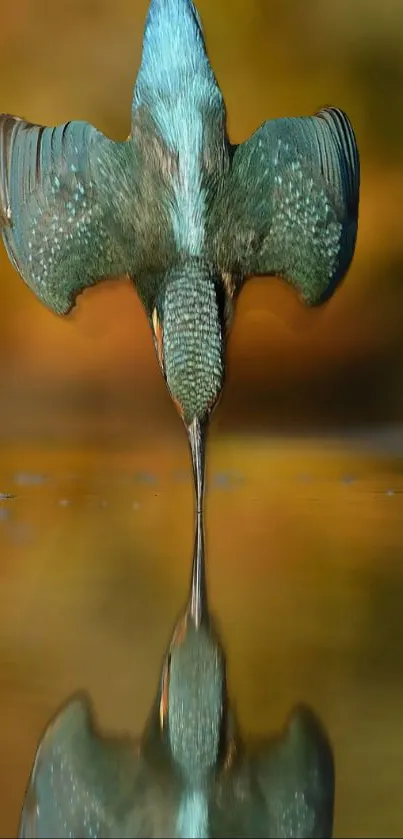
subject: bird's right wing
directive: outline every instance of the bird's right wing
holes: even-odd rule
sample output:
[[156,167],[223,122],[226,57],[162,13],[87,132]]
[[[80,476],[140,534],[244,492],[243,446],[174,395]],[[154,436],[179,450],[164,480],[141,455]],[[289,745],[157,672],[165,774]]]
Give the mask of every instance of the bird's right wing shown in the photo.
[[308,305],[318,304],[330,297],[348,269],[354,254],[357,233],[360,177],[359,153],[353,129],[347,115],[337,108],[327,107],[311,117],[274,119],[265,123],[246,141],[232,148],[231,168],[211,212],[211,237],[213,244],[213,257],[222,273],[241,278],[253,275],[277,275],[288,281]]
[[223,770],[218,779],[210,815],[210,837],[230,837],[264,839],[330,839],[333,830],[334,796],[335,779],[332,749],[322,726],[313,712],[301,704],[292,713],[283,731],[261,743],[255,748],[246,748],[236,736],[228,748]]
[[52,128],[32,124],[22,119],[4,114],[0,118],[0,229],[10,261],[38,297],[51,309],[60,314],[66,314],[74,304],[78,294],[101,279],[118,276],[132,271],[137,245],[134,218],[136,183],[136,170],[132,162],[133,149],[131,143],[115,143],[87,123],[74,121]]
[[[91,710],[88,701],[81,697],[72,699],[48,727],[38,748],[23,807],[18,835],[20,839],[69,836],[78,839],[91,839],[95,837],[118,837],[123,835],[128,816],[139,797],[140,762],[136,750],[136,745],[131,740],[106,738],[99,735],[93,725]],[[132,835],[152,835],[145,832]]]
[[283,733],[258,751],[254,759],[254,775],[266,805],[268,836],[283,837],[315,837],[315,839],[328,839],[332,836],[334,811],[335,775],[333,753],[325,731],[314,713],[308,707],[301,705],[296,708],[291,715]]

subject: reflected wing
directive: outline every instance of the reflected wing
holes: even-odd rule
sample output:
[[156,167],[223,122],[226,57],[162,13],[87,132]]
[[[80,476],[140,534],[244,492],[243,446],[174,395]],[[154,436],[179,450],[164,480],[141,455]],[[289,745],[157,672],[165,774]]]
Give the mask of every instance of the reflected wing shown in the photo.
[[[129,741],[101,737],[94,728],[89,703],[82,698],[74,698],[57,716],[47,729],[38,749],[23,808],[19,831],[21,839],[29,837],[114,837],[122,836],[128,816],[138,798],[138,789],[140,770],[135,744]],[[152,835],[145,832],[132,835]]]
[[[10,260],[25,281],[42,301],[55,312],[66,315],[80,292],[101,279],[122,274],[129,270],[129,254],[125,245],[124,233],[130,198],[127,174],[132,149],[130,143],[113,143],[88,123],[75,121],[53,128],[45,128],[8,115],[0,115],[0,227]],[[133,260],[133,243],[130,261]]]
[[275,837],[275,839],[331,837],[333,828],[334,798],[334,765],[332,751],[325,733],[315,715],[308,708],[301,706],[294,710],[283,732],[265,743],[252,753],[237,747],[227,764],[217,785],[215,799],[211,814],[211,836],[242,839],[248,837]]
[[320,723],[313,712],[304,706],[299,706],[292,714],[283,734],[265,747],[255,759],[257,781],[267,807],[270,835],[280,837],[332,837],[333,828],[335,779],[333,753],[326,734]]
[[234,148],[231,170],[223,193],[218,200],[212,214],[213,221],[212,232],[215,237],[215,255],[221,270],[238,275],[265,274],[282,276],[292,284],[307,304],[315,305],[329,298],[348,269],[354,254],[357,231],[360,175],[359,156],[354,133],[348,117],[336,108],[325,108],[312,117],[287,118],[266,122],[249,140]]

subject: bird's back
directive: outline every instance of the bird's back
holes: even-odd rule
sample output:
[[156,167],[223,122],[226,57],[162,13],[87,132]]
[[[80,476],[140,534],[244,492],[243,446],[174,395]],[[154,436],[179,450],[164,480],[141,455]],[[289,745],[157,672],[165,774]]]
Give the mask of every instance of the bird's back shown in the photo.
[[140,149],[145,184],[144,195],[145,203],[158,192],[168,208],[168,226],[172,232],[175,256],[202,258],[206,251],[205,234],[209,209],[218,183],[227,164],[227,154],[225,140],[225,109],[222,95],[215,78],[206,51],[200,19],[193,3],[188,0],[152,0],[146,22],[142,58],[134,93],[132,117],[132,134],[135,147]]

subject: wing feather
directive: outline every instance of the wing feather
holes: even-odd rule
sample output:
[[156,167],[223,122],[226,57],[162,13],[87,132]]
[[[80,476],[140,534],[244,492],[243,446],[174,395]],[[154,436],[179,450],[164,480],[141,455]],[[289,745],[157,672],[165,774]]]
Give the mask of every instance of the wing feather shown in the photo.
[[327,839],[332,836],[333,828],[335,779],[333,753],[324,729],[314,713],[306,706],[300,705],[292,712],[284,729],[280,734],[272,737],[253,749],[237,748],[219,780],[211,815],[211,837],[274,837],[278,839]]
[[332,749],[324,729],[315,714],[306,706],[300,705],[292,712],[284,732],[275,740],[263,747],[255,758],[255,774],[266,805],[271,834],[278,837],[331,838],[333,831],[335,781],[334,761]]
[[321,110],[314,117],[286,118],[266,122],[249,140],[234,148],[231,169],[226,183],[212,211],[212,234],[215,256],[222,270],[240,277],[256,274],[280,275],[291,283],[307,304],[314,305],[322,302],[330,296],[347,271],[354,254],[357,233],[360,179],[359,153],[353,129],[347,115],[339,109],[329,107]]
[[129,210],[131,199],[127,176],[131,145],[127,143],[114,143],[88,123],[73,121],[51,128],[33,124],[6,114],[0,116],[0,227],[7,252],[12,264],[38,297],[56,313],[67,314],[81,291],[101,279],[126,273],[133,264],[135,234],[131,238],[131,252],[127,246],[128,238],[125,229],[130,218]]
[[19,831],[21,839],[32,837],[107,837],[123,835],[123,828],[136,800],[140,770],[140,764],[134,744],[130,740],[101,737],[94,727],[90,705],[82,696],[72,699],[48,727],[38,748],[23,807]]

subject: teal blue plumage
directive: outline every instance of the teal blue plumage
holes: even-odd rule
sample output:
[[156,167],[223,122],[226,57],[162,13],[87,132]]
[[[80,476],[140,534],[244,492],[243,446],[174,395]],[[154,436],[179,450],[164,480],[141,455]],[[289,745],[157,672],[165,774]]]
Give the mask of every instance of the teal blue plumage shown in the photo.
[[39,744],[24,803],[19,831],[21,839],[29,837],[133,837],[175,837],[179,839],[204,839],[217,837],[331,837],[333,824],[335,776],[332,749],[326,734],[315,714],[303,705],[295,708],[281,733],[247,748],[243,743],[228,699],[225,655],[209,610],[206,582],[204,545],[201,524],[198,516],[190,587],[187,605],[177,623],[163,662],[156,696],[142,736],[136,740],[106,736],[96,726],[90,702],[85,695],[76,696],[58,713],[47,729]]
[[[224,341],[221,331],[215,327],[223,318],[224,295],[220,293],[222,287],[219,278],[210,278],[206,282],[207,268],[197,263],[188,265],[185,272],[182,268],[169,272],[162,294],[158,297],[159,307],[164,314],[163,318],[165,337],[165,365],[164,370],[168,388],[182,407],[185,424],[190,424],[195,416],[203,416],[206,404],[214,405],[224,377]],[[189,321],[189,312],[191,312],[197,324],[197,331]],[[182,305],[177,305],[179,299]]]
[[[142,58],[134,90],[131,133],[126,143],[112,142],[87,123],[71,122],[53,129],[34,125],[7,115],[0,116],[0,224],[5,245],[13,265],[38,297],[56,313],[66,314],[84,288],[103,279],[128,274],[136,288],[153,329],[162,371],[170,370],[171,393],[187,425],[192,418],[205,421],[218,401],[224,381],[225,342],[237,296],[246,277],[256,274],[278,275],[290,282],[309,306],[328,300],[347,271],[353,257],[357,232],[360,171],[356,140],[348,117],[340,109],[325,108],[313,117],[269,120],[248,141],[233,147],[227,137],[225,104],[208,58],[200,18],[191,0],[151,0],[146,22]],[[182,355],[198,341],[201,326],[204,337],[196,365],[193,350],[178,366],[170,349],[176,346],[175,324],[180,322],[186,333]],[[208,299],[217,294],[216,316],[201,320]],[[167,288],[179,272],[184,279],[171,294]],[[157,310],[159,331],[155,332]]]
[[[282,733],[248,747],[242,741],[227,693],[226,657],[209,610],[207,591],[202,517],[198,507],[191,579],[186,608],[180,616],[163,660],[156,696],[142,735],[137,740],[112,738],[103,734],[95,724],[90,703],[85,696],[75,697],[57,714],[40,741],[24,801],[19,831],[19,837],[83,837],[87,839],[114,837],[175,837],[179,839],[204,839],[217,837],[331,837],[333,824],[335,776],[332,749],[326,734],[314,713],[304,706],[295,707]],[[194,455],[194,466],[202,495],[203,454],[200,461]],[[202,447],[200,435],[194,448]]]
[[125,273],[129,265],[127,244],[130,226],[129,193],[126,173],[130,164],[131,150],[129,146],[108,141],[101,133],[85,122],[70,122],[55,128],[44,128],[4,115],[0,121],[0,201],[4,220],[3,237],[8,254],[14,266],[41,300],[57,313],[66,314],[74,304],[77,294],[100,279]]
[[149,837],[169,835],[169,821],[163,826],[163,816],[158,816],[158,807],[169,791],[174,794],[175,784],[166,784],[161,794],[158,783],[158,773],[153,772],[153,766],[139,756],[139,743],[127,737],[102,736],[96,725],[91,703],[84,693],[75,697],[59,712],[47,728],[38,749],[21,818],[18,836],[24,839],[28,837],[90,839],[113,837]]
[[[146,23],[142,60],[133,96],[130,138],[117,144],[86,123],[74,122],[48,129],[5,114],[0,117],[0,228],[10,260],[34,293],[54,312],[66,315],[83,289],[105,278],[128,274],[136,288],[152,328],[159,361],[169,389],[193,439],[194,465],[197,459],[195,440],[218,400],[224,383],[226,339],[236,298],[246,278],[253,274],[279,274],[292,284],[309,305],[320,303],[330,296],[347,271],[354,254],[359,204],[359,157],[353,130],[346,114],[331,107],[313,117],[270,121],[243,144],[232,146],[226,132],[225,105],[207,55],[199,16],[191,0],[151,0]],[[40,744],[24,807],[19,836],[164,836],[179,835],[202,835],[207,816],[210,836],[330,836],[333,822],[334,773],[332,751],[318,723],[308,712],[299,710],[280,739],[263,745],[259,756],[246,752],[231,729],[222,659],[212,641],[207,646],[217,663],[215,690],[203,680],[205,650],[198,632],[186,636],[190,655],[179,660],[198,664],[205,691],[184,720],[185,689],[172,702],[173,724],[161,730],[159,711],[163,697],[162,689],[141,743],[113,743],[96,732],[85,704],[78,700],[61,712]],[[199,748],[205,749],[204,785],[188,785]],[[184,722],[189,745],[184,750],[181,735]],[[170,651],[164,672],[178,659]],[[202,494],[199,488],[197,506],[201,518]],[[185,686],[193,675],[182,671]],[[217,702],[217,685],[224,691]]]
[[346,115],[337,108],[327,108],[308,118],[284,118],[265,123],[249,140],[235,148],[231,170],[212,215],[212,232],[219,263],[228,271],[243,277],[249,274],[276,274],[291,282],[308,305],[321,303],[330,296],[348,268],[354,253],[357,230],[359,183],[359,158],[352,127]]
[[[88,839],[166,837],[199,837],[245,839],[253,837],[287,839],[330,838],[333,830],[335,780],[332,750],[321,723],[309,708],[297,705],[280,733],[247,749],[242,742],[226,699],[224,661],[221,650],[202,631],[178,648],[180,672],[171,689],[178,702],[170,701],[171,730],[161,729],[159,712],[160,692],[140,740],[105,736],[96,725],[91,704],[85,695],[73,698],[56,716],[41,739],[27,790],[18,833],[19,837]],[[209,703],[220,702],[220,717],[211,716]],[[183,708],[188,705],[193,717],[183,728]],[[221,730],[208,728],[216,719]],[[215,690],[223,690],[222,697],[216,695]],[[169,656],[163,670],[170,665]]]

